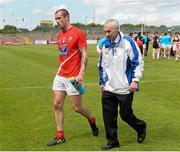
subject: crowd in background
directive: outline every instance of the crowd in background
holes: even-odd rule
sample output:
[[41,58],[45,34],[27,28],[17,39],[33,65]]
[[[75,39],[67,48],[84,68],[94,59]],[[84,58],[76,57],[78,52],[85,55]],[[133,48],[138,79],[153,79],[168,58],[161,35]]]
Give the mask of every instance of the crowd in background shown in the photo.
[[180,58],[180,34],[177,32],[173,34],[169,33],[163,33],[159,34],[158,32],[155,32],[153,36],[150,39],[149,32],[144,32],[142,35],[140,31],[134,38],[133,33],[130,33],[129,36],[131,36],[136,42],[140,49],[142,56],[147,56],[148,51],[149,47],[149,43],[151,40],[152,44],[152,48],[153,48],[152,54],[152,58],[155,59],[159,59],[160,57],[165,58],[170,58],[170,56],[174,56],[176,61]]

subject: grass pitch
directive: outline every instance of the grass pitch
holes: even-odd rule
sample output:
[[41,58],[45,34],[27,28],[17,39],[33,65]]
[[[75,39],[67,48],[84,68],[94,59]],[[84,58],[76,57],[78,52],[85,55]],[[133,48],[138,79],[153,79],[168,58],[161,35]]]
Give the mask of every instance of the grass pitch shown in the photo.
[[[105,134],[102,117],[101,102],[101,96],[99,91],[98,80],[97,60],[98,56],[95,45],[88,46],[89,53],[89,60],[88,67],[86,72],[85,81],[87,91],[84,96],[84,102],[95,116],[100,130],[99,137],[93,137],[87,120],[76,113],[72,112],[70,101],[67,96],[64,107],[65,115],[65,130],[66,144],[49,147],[45,146],[55,135],[55,125],[51,87],[53,79],[58,67],[58,52],[55,45],[45,45],[39,46],[29,45],[27,46],[0,46],[0,151],[9,151],[13,150],[20,151],[32,150],[41,151],[71,151],[97,151],[101,150],[101,146],[106,143]],[[156,60],[152,60],[150,49],[148,56],[144,59],[145,63],[144,75],[140,83],[140,92],[136,93],[133,104],[135,114],[140,118],[144,119],[147,123],[147,137],[143,144],[136,143],[136,133],[126,124],[119,118],[118,123],[119,128],[118,131],[121,147],[112,150],[122,151],[153,151],[157,150],[164,151],[169,151],[180,150],[180,116],[180,61],[175,62],[173,57],[169,60],[165,59]]]

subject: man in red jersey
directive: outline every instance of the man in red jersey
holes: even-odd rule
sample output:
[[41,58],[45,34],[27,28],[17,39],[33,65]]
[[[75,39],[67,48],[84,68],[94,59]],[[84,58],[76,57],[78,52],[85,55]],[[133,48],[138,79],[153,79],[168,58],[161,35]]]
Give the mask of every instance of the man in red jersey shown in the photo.
[[142,55],[143,55],[143,42],[141,38],[142,37],[137,36],[135,40],[139,48]]
[[50,146],[63,143],[65,142],[64,131],[64,116],[63,107],[66,94],[71,97],[71,104],[74,111],[79,113],[87,119],[90,125],[92,132],[94,136],[98,136],[99,130],[96,125],[95,118],[91,114],[87,107],[83,105],[82,100],[82,92],[78,92],[80,91],[72,83],[70,78],[73,76],[80,87],[83,83],[85,71],[87,64],[88,59],[87,58],[87,46],[85,33],[70,24],[70,19],[69,12],[65,9],[60,9],[55,12],[55,19],[57,23],[62,31],[59,34],[57,38],[57,44],[59,51],[60,65],[57,73],[54,79],[53,86],[54,102],[55,118],[57,130],[55,138],[50,141],[47,145]]

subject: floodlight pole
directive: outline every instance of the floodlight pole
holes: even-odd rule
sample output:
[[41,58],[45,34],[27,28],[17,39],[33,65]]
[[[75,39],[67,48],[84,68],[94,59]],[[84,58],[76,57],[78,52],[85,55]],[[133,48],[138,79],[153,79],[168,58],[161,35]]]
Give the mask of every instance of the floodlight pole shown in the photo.
[[142,22],[141,27],[141,36],[143,34],[144,30],[144,24]]
[[95,25],[96,14],[95,13],[95,9],[93,12],[93,22]]
[[144,7],[143,5],[144,15],[144,22],[143,31],[146,31],[144,30],[147,23],[145,22],[147,22],[146,19],[146,14],[145,5],[145,1],[143,0],[143,3]]

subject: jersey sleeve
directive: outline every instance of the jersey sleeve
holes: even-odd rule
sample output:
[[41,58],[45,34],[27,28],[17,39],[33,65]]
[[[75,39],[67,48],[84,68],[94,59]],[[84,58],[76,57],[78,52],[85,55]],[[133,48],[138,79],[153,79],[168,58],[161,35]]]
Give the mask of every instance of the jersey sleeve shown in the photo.
[[83,47],[87,48],[86,36],[84,32],[81,31],[79,34],[78,45],[79,48],[85,48]]

